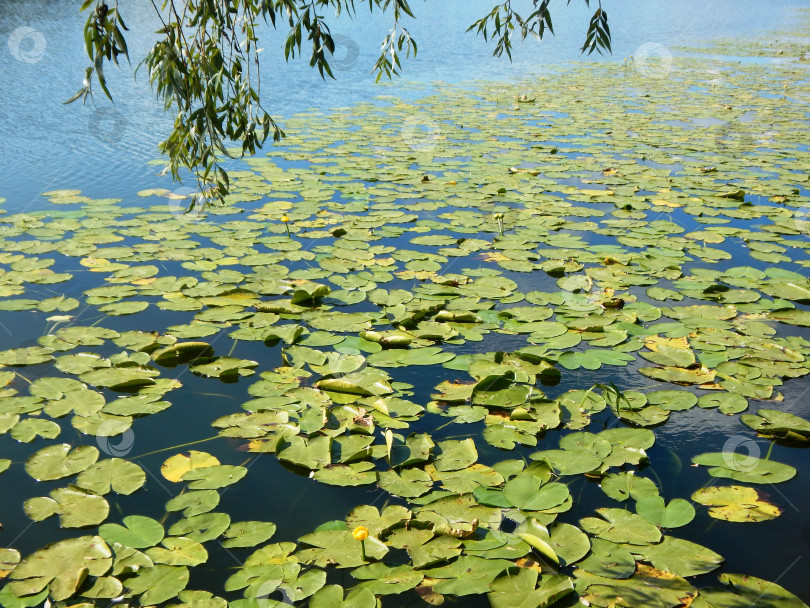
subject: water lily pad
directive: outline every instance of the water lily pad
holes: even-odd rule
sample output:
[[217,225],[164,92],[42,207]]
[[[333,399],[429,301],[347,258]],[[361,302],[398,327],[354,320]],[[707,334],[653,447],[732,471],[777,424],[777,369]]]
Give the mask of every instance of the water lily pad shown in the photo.
[[662,528],[674,528],[684,526],[693,520],[695,516],[695,508],[687,501],[682,499],[676,498],[666,504],[661,496],[647,496],[637,500],[636,505],[636,512],[640,515],[647,521]]
[[538,574],[535,570],[523,568],[508,571],[500,576],[492,583],[488,598],[493,608],[511,608],[515,606],[528,606],[545,607],[553,604],[573,591],[573,584],[570,578],[564,575],[544,576],[538,582]]
[[196,467],[183,474],[181,480],[188,483],[189,490],[206,490],[217,489],[234,484],[243,478],[247,473],[247,469],[241,466],[213,464],[212,465],[203,467]]
[[361,542],[353,537],[351,530],[323,530],[304,535],[298,541],[313,548],[302,549],[297,554],[302,561],[322,567],[328,564],[334,564],[338,567],[343,568],[360,566],[372,560],[380,560],[388,553],[388,549],[383,543],[371,536],[365,539],[361,548]]
[[761,436],[771,437],[782,440],[804,443],[810,441],[810,422],[796,415],[778,410],[760,409],[756,415],[744,415],[740,417],[741,422],[753,429]]
[[643,545],[660,541],[661,534],[657,527],[649,523],[639,516],[622,509],[610,508],[601,508],[596,510],[603,519],[592,517],[585,518],[579,521],[582,529],[602,539],[617,543],[623,543],[637,545]]
[[578,563],[578,567],[588,572],[598,576],[610,578],[628,578],[636,571],[636,563],[631,553],[624,547],[618,544],[598,538],[594,538],[590,542],[591,553],[583,560]]
[[352,589],[344,599],[344,589],[338,585],[328,585],[320,589],[309,599],[309,608],[375,608],[377,605],[377,600],[373,593],[367,589],[357,588]]
[[189,577],[188,568],[183,566],[168,566],[162,564],[140,570],[136,576],[126,580],[126,586],[132,594],[140,595],[140,602],[145,605],[155,604],[163,602],[177,596],[187,585]]
[[724,573],[718,577],[722,584],[728,586],[730,590],[713,588],[701,590],[701,596],[713,606],[718,606],[722,608],[744,605],[758,602],[766,604],[783,606],[787,608],[806,608],[806,604],[801,599],[777,584],[752,576],[729,573]]
[[49,420],[30,417],[22,420],[15,425],[11,430],[11,436],[16,440],[22,442],[29,443],[39,437],[47,439],[53,439],[57,437],[61,431],[61,427],[57,424]]
[[100,452],[92,446],[80,446],[74,449],[68,444],[60,444],[43,448],[28,458],[25,465],[26,471],[31,477],[40,481],[46,481],[59,479],[73,475],[86,469],[96,462]]
[[443,579],[434,586],[434,590],[438,593],[462,596],[488,592],[493,581],[505,570],[514,564],[506,560],[496,559],[486,559],[478,557],[462,555],[454,561],[447,565],[425,570],[424,575],[433,578]]
[[710,572],[719,567],[723,562],[723,557],[705,547],[682,539],[666,536],[661,543],[652,545],[640,550],[641,559],[648,562],[658,569],[683,577],[693,576]]
[[270,522],[251,521],[232,523],[223,534],[226,540],[223,541],[223,546],[227,548],[250,547],[260,544],[270,539],[276,531],[276,525]]
[[735,522],[754,522],[770,520],[781,514],[781,509],[775,505],[761,498],[759,492],[753,488],[742,486],[712,486],[699,489],[692,495],[692,499],[699,503],[711,507],[708,514],[717,519]]
[[614,499],[620,501],[624,501],[631,497],[637,501],[645,498],[658,496],[659,492],[657,487],[653,481],[644,477],[637,477],[633,471],[626,471],[605,476],[602,480],[600,485],[605,494]]
[[192,470],[207,467],[219,465],[219,460],[207,453],[194,450],[192,450],[186,455],[181,453],[171,457],[164,462],[161,468],[161,473],[163,477],[173,482],[180,482],[185,474]]
[[184,536],[196,542],[201,543],[217,538],[230,526],[230,516],[225,513],[213,513],[213,512],[190,516],[178,521],[169,528],[169,534],[173,536]]
[[709,466],[708,472],[712,477],[727,478],[749,483],[778,483],[786,481],[796,476],[796,469],[788,465],[736,452],[721,452],[719,453],[706,453],[698,455],[692,458],[692,462],[699,465]]
[[471,437],[463,440],[450,440],[439,442],[438,446],[441,451],[436,460],[434,465],[438,471],[454,471],[462,469],[476,462],[478,458],[478,454],[474,442]]
[[186,517],[208,512],[217,506],[220,498],[219,493],[214,490],[196,490],[185,492],[173,498],[166,503],[166,512],[183,511],[183,515]]
[[112,553],[103,539],[97,536],[83,536],[59,541],[42,548],[23,559],[11,574],[9,587],[16,596],[33,595],[47,588],[52,599],[56,601],[64,600],[72,596],[86,576],[103,576],[112,566]]
[[75,486],[69,485],[68,487],[55,489],[50,494],[50,498],[38,497],[27,500],[24,504],[24,509],[28,517],[35,521],[40,521],[49,517],[54,514],[58,514],[60,519],[60,526],[66,528],[75,528],[93,526],[98,524],[105,520],[109,512],[109,505],[104,498],[94,493]]
[[162,525],[153,519],[144,516],[132,515],[123,518],[123,526],[118,524],[105,524],[99,527],[99,534],[110,543],[119,543],[126,546],[137,549],[154,546],[164,538],[164,530]]
[[77,478],[76,485],[99,494],[105,494],[111,491],[125,495],[131,494],[143,486],[146,480],[146,474],[137,464],[118,458],[112,458],[97,462],[80,473]]
[[114,390],[126,390],[154,384],[154,378],[160,375],[157,370],[137,367],[122,367],[120,368],[103,368],[83,373],[78,377],[81,381],[94,386],[103,387],[108,387]]
[[357,568],[352,571],[352,577],[365,581],[360,584],[360,588],[365,589],[377,595],[385,595],[402,593],[417,586],[421,582],[425,575],[406,565],[394,567],[390,567],[378,562]]
[[195,566],[206,562],[208,558],[208,554],[202,544],[187,538],[181,537],[170,537],[162,539],[162,547],[152,547],[145,552],[148,557],[156,564],[163,564],[171,566]]

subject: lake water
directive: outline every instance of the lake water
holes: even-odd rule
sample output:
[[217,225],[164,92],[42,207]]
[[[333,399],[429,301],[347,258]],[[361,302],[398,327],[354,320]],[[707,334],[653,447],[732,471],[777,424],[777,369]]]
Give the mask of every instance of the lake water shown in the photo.
[[[156,144],[166,133],[171,121],[156,104],[144,79],[132,80],[128,67],[110,77],[116,106],[99,97],[98,107],[60,104],[78,88],[86,62],[80,42],[83,16],[76,13],[76,3],[8,1],[0,4],[0,41],[8,41],[21,26],[35,29],[16,51],[28,61],[17,60],[7,45],[0,46],[0,80],[5,86],[1,103],[0,194],[7,214],[51,208],[41,193],[57,189],[77,188],[90,197],[120,198],[124,207],[145,204],[135,193],[148,188],[177,188],[146,162],[156,157]],[[419,44],[419,56],[406,62],[403,79],[377,86],[369,71],[388,25],[384,17],[338,22],[332,32],[344,37],[334,81],[323,82],[302,60],[286,65],[281,57],[282,36],[272,33],[265,49],[262,79],[269,107],[281,124],[298,112],[314,109],[325,112],[390,94],[412,99],[434,91],[435,82],[461,85],[474,81],[510,81],[528,76],[548,74],[576,63],[589,12],[581,1],[566,10],[562,2],[553,15],[557,36],[540,42],[532,39],[515,46],[512,63],[491,57],[491,47],[464,30],[490,3],[450,0],[440,3],[413,3],[417,20],[410,29]],[[799,480],[767,487],[771,498],[785,508],[775,521],[753,524],[726,524],[703,515],[682,536],[720,551],[726,559],[725,571],[750,573],[776,582],[809,602],[810,582],[806,576],[810,547],[810,495],[806,491],[806,470],[810,463],[805,450],[775,446],[772,458],[800,469]],[[699,46],[716,38],[756,38],[766,32],[790,27],[797,9],[810,3],[689,0],[685,2],[644,1],[608,4],[615,54],[601,61],[619,61],[651,43],[668,48]],[[229,513],[234,521],[258,519],[276,522],[279,531],[273,541],[289,541],[329,519],[340,519],[358,503],[383,504],[389,495],[376,489],[328,487],[285,469],[276,458],[267,456],[251,461],[249,484],[223,492],[219,510]],[[137,421],[136,446],[130,455],[147,471],[158,471],[166,457],[178,451],[177,444],[203,441],[215,434],[209,423],[217,417],[238,411],[244,396],[245,379],[237,385],[222,384],[185,373],[182,388],[171,395],[172,409]],[[742,428],[736,417],[713,416],[708,424],[705,410],[678,411],[656,432],[657,442],[649,452],[654,476],[661,481],[667,498],[688,497],[697,487],[679,476],[695,453],[722,450],[728,437],[738,435]],[[0,508],[0,546],[15,546],[25,555],[52,540],[74,535],[59,528],[55,517],[33,526],[20,507],[21,499],[36,495],[22,466],[14,466],[0,476],[4,495]],[[110,522],[132,512],[160,518],[167,497],[165,480],[149,472],[148,488],[111,505]],[[46,327],[26,311],[0,312],[10,336],[0,335],[2,349],[33,344]],[[129,44],[133,61],[138,61],[148,47],[156,21],[147,2],[122,9],[131,29]],[[214,590],[240,562],[228,551],[218,551],[204,568],[194,570],[189,588]],[[808,418],[810,381],[803,377],[779,387],[794,413]],[[234,356],[260,361],[262,370],[281,365],[280,348],[269,349],[260,342],[241,342]],[[243,441],[219,439],[191,446],[212,452],[231,465],[243,462]],[[413,401],[427,404],[436,382],[419,371],[402,368],[395,379],[415,385]],[[482,345],[470,342],[453,350],[458,353],[515,349],[514,336],[490,334]],[[565,371],[563,385],[549,393],[605,381],[604,367],[601,372]],[[556,289],[554,281],[543,273],[513,274],[522,291]],[[590,483],[578,476],[570,491],[583,496],[576,509],[580,516],[601,505],[594,497]],[[0,455],[19,464],[32,452],[32,446],[1,436]],[[616,370],[610,378],[622,389],[640,388],[637,365]],[[150,312],[149,322],[160,328],[187,321],[186,314],[175,311]],[[104,319],[102,325],[116,330],[147,329],[141,316]],[[443,421],[426,417],[418,427],[438,438],[457,437],[458,427],[436,430]],[[482,446],[480,462],[491,463],[505,457],[498,449]],[[61,440],[80,444],[88,440],[67,425]],[[175,260],[161,266],[168,275],[186,273]],[[94,279],[89,276],[73,284],[76,298]],[[692,217],[683,220],[687,230],[701,229]],[[561,112],[537,123],[566,119]],[[117,351],[109,343],[100,351],[107,355]],[[771,264],[746,261],[764,271]],[[765,439],[755,442],[764,452],[770,443]],[[483,424],[469,425],[473,433],[481,433]],[[793,333],[808,338],[808,332],[792,327]],[[593,245],[610,242],[593,235]],[[291,269],[305,269],[305,262],[291,265]],[[527,456],[533,449],[520,449],[516,452]],[[84,270],[74,264],[62,270]],[[695,118],[698,127],[711,125]],[[436,219],[428,212],[419,219]],[[553,142],[564,147],[565,137]]]
[[[34,28],[39,33],[21,41],[30,62],[15,60],[5,43],[1,49],[0,78],[6,92],[0,102],[0,132],[4,133],[0,159],[5,170],[0,185],[0,196],[7,197],[6,210],[36,209],[43,203],[39,193],[56,188],[77,188],[93,196],[129,197],[139,189],[165,185],[144,162],[156,157],[156,146],[172,123],[153,99],[146,77],[134,81],[128,67],[108,70],[116,107],[99,95],[95,103],[60,105],[80,87],[86,60],[82,39],[84,17],[73,4],[58,0],[35,2],[8,0],[0,5],[0,39],[6,41],[18,27]],[[411,94],[410,83],[428,84],[435,81],[505,80],[546,70],[577,59],[590,13],[582,1],[554,10],[555,35],[540,43],[532,37],[515,45],[512,62],[491,56],[492,45],[464,30],[492,4],[484,0],[449,0],[442,2],[412,3],[417,19],[409,28],[419,45],[418,57],[407,61],[401,81],[376,86],[371,71],[379,45],[390,26],[386,17],[359,12],[357,23],[342,17],[332,32],[347,37],[337,55],[336,80],[323,82],[304,60],[283,62],[283,35],[271,33],[267,39],[263,68],[265,104],[278,119],[308,108],[329,108],[358,103],[381,93]],[[791,9],[805,4],[783,0],[768,2],[721,0],[708,3],[696,0],[675,3],[653,0],[641,4],[628,0],[608,6],[614,49],[612,60],[627,58],[647,42],[669,47],[699,44],[716,37],[753,37],[791,23]],[[144,56],[157,25],[150,3],[134,3],[122,11],[131,30],[128,40],[134,65]]]

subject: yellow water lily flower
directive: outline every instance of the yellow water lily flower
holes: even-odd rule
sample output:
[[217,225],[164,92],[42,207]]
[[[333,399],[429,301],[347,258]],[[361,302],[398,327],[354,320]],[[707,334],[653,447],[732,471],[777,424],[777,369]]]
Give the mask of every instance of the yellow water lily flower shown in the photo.
[[369,530],[364,526],[358,526],[353,530],[352,534],[355,539],[361,541],[365,540],[369,534]]

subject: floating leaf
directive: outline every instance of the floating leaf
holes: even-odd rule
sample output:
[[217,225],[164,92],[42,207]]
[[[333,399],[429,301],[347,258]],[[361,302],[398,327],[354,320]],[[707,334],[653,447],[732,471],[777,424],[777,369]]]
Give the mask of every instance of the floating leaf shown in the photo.
[[91,446],[80,446],[74,449],[68,444],[60,444],[43,448],[28,458],[25,465],[26,471],[33,478],[40,481],[49,481],[71,476],[84,470],[96,462],[99,455],[98,450]]
[[164,462],[161,468],[161,473],[163,477],[173,482],[180,482],[185,474],[189,471],[201,468],[219,465],[219,461],[208,453],[191,450],[188,455],[180,454],[171,457]]
[[717,519],[735,522],[754,522],[770,520],[781,514],[781,509],[775,505],[761,498],[759,493],[756,489],[743,486],[712,486],[699,489],[692,495],[692,499],[699,503],[711,507],[708,514]]
[[175,597],[184,589],[188,582],[189,576],[188,568],[163,565],[157,565],[140,570],[136,576],[126,580],[126,586],[134,595],[140,595],[140,602],[144,605],[157,604]]
[[692,458],[692,462],[699,465],[709,466],[708,472],[712,477],[727,478],[742,482],[755,483],[778,483],[786,481],[796,476],[796,470],[788,465],[735,452],[721,452],[719,453],[706,453],[698,455]]
[[154,546],[164,538],[164,527],[157,521],[146,516],[131,515],[123,518],[123,526],[118,524],[104,524],[99,527],[99,534],[110,543],[117,543],[137,549]]
[[674,528],[684,526],[693,520],[695,516],[695,508],[686,500],[675,498],[667,504],[661,496],[647,496],[637,500],[636,507],[636,512],[649,522],[663,528]]
[[76,485],[99,494],[105,494],[111,491],[125,495],[131,494],[143,486],[146,481],[146,474],[137,464],[118,458],[112,458],[97,462],[80,473],[77,478]]
[[276,530],[276,525],[270,522],[251,521],[232,523],[223,534],[226,540],[222,541],[225,548],[251,547],[265,542],[271,538]]
[[16,597],[37,594],[47,587],[51,598],[55,601],[65,600],[73,595],[86,576],[104,576],[112,565],[112,553],[103,539],[97,536],[83,536],[64,540],[51,544],[33,553],[21,561],[11,574],[9,587]]

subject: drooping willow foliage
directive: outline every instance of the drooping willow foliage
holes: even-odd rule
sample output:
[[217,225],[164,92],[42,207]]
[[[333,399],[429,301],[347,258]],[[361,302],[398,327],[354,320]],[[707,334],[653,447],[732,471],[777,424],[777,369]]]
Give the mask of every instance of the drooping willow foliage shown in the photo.
[[[259,29],[264,22],[279,30],[286,29],[285,60],[304,54],[306,45],[311,48],[309,62],[324,78],[332,76],[330,60],[336,45],[323,12],[330,11],[336,19],[344,12],[357,19],[355,0],[164,0],[161,6],[153,0],[160,37],[138,67],[146,70],[156,94],[168,111],[177,112],[172,131],[158,148],[169,158],[172,175],[176,180],[183,167],[195,173],[208,198],[221,200],[229,190],[229,177],[221,162],[230,155],[226,146],[229,141],[241,142],[242,154],[252,154],[271,137],[276,142],[285,134],[261,102]],[[105,64],[118,63],[120,55],[130,60],[125,34],[128,30],[117,2],[110,7],[105,0],[85,0],[80,9],[89,11],[84,33],[86,51],[93,64],[86,68],[83,86],[67,103],[92,96],[95,81],[107,97],[113,99],[105,78]],[[507,0],[473,23],[469,29],[495,42],[494,55],[511,54],[512,37],[518,35],[523,39],[530,35],[541,38],[553,29],[548,0],[531,0],[528,14],[514,2]],[[417,45],[403,22],[414,16],[407,0],[368,0],[368,10],[392,13],[393,25],[380,46],[380,54],[372,69],[379,78],[399,75],[402,57],[417,54]],[[610,33],[606,13],[600,3],[589,24],[582,52],[610,52]]]

